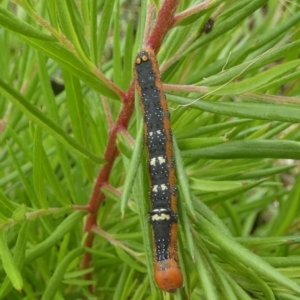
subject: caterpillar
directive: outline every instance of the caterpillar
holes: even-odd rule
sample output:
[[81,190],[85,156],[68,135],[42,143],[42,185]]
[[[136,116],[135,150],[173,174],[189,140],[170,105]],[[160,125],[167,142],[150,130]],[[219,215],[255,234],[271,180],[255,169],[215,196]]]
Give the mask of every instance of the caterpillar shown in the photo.
[[175,172],[175,164],[173,152],[172,132],[170,126],[170,116],[160,76],[157,60],[153,49],[146,47],[136,57],[134,70],[137,90],[141,99],[141,104],[144,117],[145,139],[147,150],[147,154],[150,185],[151,211],[149,213],[149,221],[152,226],[152,230],[154,249],[154,276],[158,287],[164,291],[173,292],[182,285],[183,277],[178,261],[177,244],[177,192]]

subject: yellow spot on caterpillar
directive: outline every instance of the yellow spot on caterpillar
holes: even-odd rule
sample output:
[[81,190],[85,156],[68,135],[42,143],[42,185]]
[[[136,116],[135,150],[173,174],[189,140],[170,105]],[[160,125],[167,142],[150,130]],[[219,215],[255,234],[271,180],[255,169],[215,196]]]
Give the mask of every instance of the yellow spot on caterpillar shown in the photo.
[[141,60],[145,62],[148,61],[149,58],[147,57],[149,56],[143,55],[141,59],[143,59]]

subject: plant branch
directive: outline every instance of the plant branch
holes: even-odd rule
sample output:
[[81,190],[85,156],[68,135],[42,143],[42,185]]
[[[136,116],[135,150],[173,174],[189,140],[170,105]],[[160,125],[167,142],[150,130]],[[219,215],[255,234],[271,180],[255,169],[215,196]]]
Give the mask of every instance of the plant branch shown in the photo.
[[145,259],[140,258],[140,256],[138,252],[132,250],[126,246],[121,242],[113,238],[112,235],[111,235],[100,228],[96,226],[95,225],[92,229],[93,232],[98,234],[105,238],[106,239],[112,244],[122,249],[131,255],[137,260],[143,264],[145,265],[146,264]]
[[177,7],[179,3],[179,0],[166,0],[163,4],[158,14],[156,22],[149,38],[147,42],[147,46],[153,48],[156,53],[157,53],[161,45],[163,40],[168,32],[173,26],[175,22],[174,15]]
[[[94,238],[94,234],[91,230],[93,226],[96,226],[97,222],[97,217],[99,208],[101,204],[105,198],[105,194],[101,191],[101,187],[105,185],[108,181],[114,162],[119,153],[117,147],[116,143],[117,133],[120,128],[127,128],[130,119],[133,112],[134,106],[134,80],[130,86],[123,99],[124,104],[118,117],[116,122],[113,126],[110,131],[109,138],[104,156],[106,160],[106,164],[102,166],[100,170],[94,185],[91,197],[88,204],[90,211],[86,221],[84,231],[88,233],[87,238],[85,242],[85,247],[92,247]],[[84,255],[82,264],[83,268],[87,268],[90,264],[92,257],[92,253],[85,253]],[[91,278],[91,274],[88,274],[88,278]]]
[[163,84],[164,90],[167,91],[176,91],[193,92],[205,93],[207,92],[207,88],[206,86],[202,86],[184,85],[179,85],[167,84]]
[[199,12],[209,8],[211,5],[211,4],[215,2],[214,0],[208,0],[206,1],[187,9],[184,11],[175,15],[174,19],[174,23],[176,23],[194,14],[199,13]]

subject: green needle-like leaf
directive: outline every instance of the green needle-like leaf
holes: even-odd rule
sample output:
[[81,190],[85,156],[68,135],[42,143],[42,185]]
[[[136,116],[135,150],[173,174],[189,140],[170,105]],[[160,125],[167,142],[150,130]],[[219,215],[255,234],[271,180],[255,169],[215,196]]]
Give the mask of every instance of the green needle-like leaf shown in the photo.
[[1,229],[0,232],[0,254],[3,267],[13,286],[16,290],[21,291],[23,287],[23,281],[19,270],[16,264],[13,259],[7,244],[5,229]]

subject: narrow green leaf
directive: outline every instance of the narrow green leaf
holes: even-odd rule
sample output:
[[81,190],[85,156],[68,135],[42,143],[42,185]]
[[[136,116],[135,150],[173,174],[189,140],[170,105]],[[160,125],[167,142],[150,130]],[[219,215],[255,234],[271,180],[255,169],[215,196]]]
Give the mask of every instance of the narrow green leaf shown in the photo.
[[[95,280],[91,280],[83,279],[82,280],[76,279],[71,279],[67,280],[63,280],[63,283],[69,285],[74,286],[78,286],[83,287],[92,286],[96,284]],[[61,299],[59,300],[63,300],[65,299]],[[90,293],[89,296],[91,295]]]
[[27,160],[32,161],[32,153],[29,149],[29,145],[25,143],[15,130],[13,130],[8,124],[7,129],[9,133],[9,136],[17,143]]
[[130,268],[129,269],[129,273],[128,275],[125,283],[124,286],[121,299],[127,300],[130,296],[133,290],[136,290],[136,288],[139,284],[139,283],[136,277],[137,273],[134,269]]
[[65,274],[70,263],[74,261],[77,257],[83,253],[83,248],[76,248],[69,252],[63,259],[56,268],[51,278],[48,283],[45,291],[42,297],[42,300],[50,300],[54,299],[56,294],[59,290],[59,286]]
[[91,100],[96,104],[92,106],[92,109],[89,109],[87,104],[85,109],[87,120],[89,127],[90,136],[89,143],[92,150],[93,148],[95,153],[104,153],[106,145],[106,141],[108,140],[109,130],[109,125],[107,121],[107,117],[106,112],[104,108],[104,103],[100,100],[100,96],[94,90],[91,94]]
[[236,178],[237,174],[239,175],[244,173],[252,169],[257,169],[265,167],[270,165],[260,160],[253,160],[249,161],[249,160],[239,164],[234,164],[234,165],[228,161],[223,161],[224,165],[222,164],[221,163],[218,167],[217,165],[213,170],[204,170],[200,173],[202,174],[206,177],[207,176],[214,179],[215,180],[222,180],[231,179],[227,176],[231,174],[233,178]]
[[173,144],[174,154],[176,166],[176,171],[177,181],[180,189],[183,196],[184,201],[186,204],[187,208],[192,215],[194,214],[194,208],[192,198],[190,192],[188,180],[185,170],[183,162],[181,157],[181,153],[178,148],[177,143],[174,137],[173,138]]
[[[30,199],[31,199],[33,206],[38,207],[39,207],[39,202],[34,191],[34,188],[32,184],[26,176],[25,174],[25,170],[30,169],[32,168],[31,162],[30,164],[30,168],[29,167],[27,168],[21,167],[19,161],[16,156],[14,152],[12,150],[10,144],[8,144],[8,150],[11,157],[14,165],[16,169],[17,169],[15,174],[16,174],[18,178],[22,183],[23,184],[27,194]],[[11,177],[13,177],[12,175],[11,173]]]
[[89,20],[86,20],[86,22],[89,22],[90,36],[90,47],[91,58],[92,62],[96,65],[98,60],[97,59],[98,50],[97,35],[97,18],[98,14],[97,5],[97,0],[92,0],[88,2],[85,2],[85,5],[89,5],[89,12],[90,10],[89,16]]
[[[75,138],[87,149],[91,148],[88,141],[88,124],[86,124],[85,110],[83,101],[83,97],[81,88],[80,83],[78,79],[68,72],[64,71],[63,73],[66,91],[67,96],[67,100],[69,111],[70,117],[72,122],[72,126]],[[87,174],[92,182],[95,176],[93,168],[94,167],[91,161],[87,159],[82,159],[82,163]]]
[[229,202],[231,201],[223,201],[221,204],[221,205],[223,209],[226,213],[226,215],[230,221],[232,225],[231,228],[232,235],[237,236],[239,236],[243,234],[242,224],[237,211],[235,208],[236,207]]
[[231,277],[230,278],[229,274],[225,274],[225,277],[226,275],[228,281],[231,285],[231,286],[235,293],[238,298],[238,299],[249,300],[253,300],[247,293],[247,292],[243,290],[241,286]]
[[217,203],[225,202],[225,201],[233,198],[237,196],[239,196],[243,193],[259,185],[265,181],[267,180],[264,180],[266,179],[262,180],[245,184],[241,187],[224,193],[225,192],[220,193],[216,196],[210,196],[204,199],[202,197],[202,201],[206,201],[204,202],[208,205],[213,205]]
[[[217,132],[228,129],[229,128],[233,128],[236,126],[238,126],[249,122],[253,120],[245,120],[241,119],[243,120],[237,120],[233,121],[223,122],[219,124],[209,125],[204,126],[191,131],[192,132],[186,132],[186,130],[176,130],[176,136],[179,144],[181,139],[196,137],[199,137],[199,135],[211,134],[212,133]],[[178,135],[177,133],[178,131],[179,133]]]
[[116,289],[115,291],[113,300],[117,300],[122,299],[122,295],[124,288],[125,283],[130,271],[130,268],[127,266],[123,268],[121,273],[120,274],[118,282],[115,288]]
[[243,186],[243,182],[233,181],[215,181],[203,180],[191,177],[190,180],[191,184],[191,188],[195,190],[204,191],[214,192],[227,191],[233,189],[238,188]]
[[[192,231],[191,224],[188,219],[187,214],[184,208],[184,203],[180,197],[177,204],[178,208],[178,216],[180,221],[179,224],[179,228],[180,230],[179,235],[183,245],[188,245],[187,250],[191,257],[194,262],[195,258],[194,253],[197,251],[195,247],[193,235],[192,237]],[[183,274],[185,279],[188,279],[187,266],[184,266],[183,269]],[[179,253],[179,256],[184,256],[184,251],[183,253]],[[183,250],[185,248],[181,248],[183,252]]]
[[14,256],[13,254],[14,260],[19,268],[21,268],[23,265],[25,258],[25,253],[27,242],[27,236],[28,228],[30,224],[29,221],[25,221],[22,225],[20,231],[19,229],[17,241],[15,245],[14,252]]
[[98,57],[102,58],[103,51],[106,43],[107,41],[107,37],[111,22],[114,14],[113,15],[113,10],[115,2],[115,0],[110,0],[112,1],[104,1],[104,5],[103,10],[101,15],[100,24],[98,30]]
[[268,168],[260,170],[250,171],[246,173],[244,173],[239,176],[239,180],[251,179],[255,178],[259,178],[263,177],[272,176],[276,174],[279,174],[283,172],[286,172],[296,167],[296,165],[289,165],[285,166],[279,167]]
[[114,8],[113,19],[114,26],[113,41],[113,79],[115,83],[116,83],[119,87],[122,81],[122,67],[121,52],[120,31],[120,22],[119,24],[120,18],[120,4],[117,0]]
[[300,261],[299,257],[264,257],[264,260],[269,263],[274,267],[280,268],[284,268],[298,266],[300,265]]
[[226,138],[222,137],[208,137],[206,138],[190,138],[182,139],[178,141],[178,147],[179,147],[181,151],[187,150],[195,148],[204,148],[218,144],[220,144],[226,142]]
[[4,229],[3,229],[1,230],[0,231],[0,254],[2,262],[3,267],[13,286],[16,290],[21,291],[23,287],[23,281],[21,275],[17,266],[13,259],[7,244],[6,238],[6,234]]
[[226,274],[210,253],[206,247],[202,240],[199,240],[198,243],[201,250],[202,255],[203,253],[203,258],[206,260],[209,265],[209,266],[212,271],[212,275],[214,279],[214,281],[218,283],[218,287],[221,291],[225,298],[223,299],[237,300],[237,298],[233,291],[233,290],[229,284],[225,275]]
[[[124,136],[124,132],[121,132],[117,134],[117,140],[116,142],[119,152],[127,158],[127,159],[131,159],[131,158],[133,154],[134,145],[133,145],[131,140],[130,142],[128,138],[125,134]],[[143,124],[141,123],[142,128],[143,128]]]
[[[192,244],[193,248],[187,248],[186,245],[187,245],[183,231],[181,228],[186,225],[189,226],[189,222],[186,224],[182,223],[180,219],[182,215],[181,212],[178,217],[179,217],[178,230],[179,228],[178,235],[178,254],[179,264],[183,277],[184,287],[184,291],[186,295],[190,295],[191,293],[191,281],[193,280],[189,280],[190,276],[189,275],[189,268],[188,268],[190,260],[188,254],[187,256],[183,249],[187,249],[192,252],[194,249],[194,245],[193,241]],[[178,204],[179,209],[178,209],[180,212],[180,203],[178,203],[179,205]],[[194,262],[194,260],[193,256],[191,256],[193,260]],[[190,234],[191,236],[191,231]]]
[[1,190],[0,191],[0,200],[1,206],[5,207],[6,208],[11,212],[13,212],[18,206],[18,205],[11,201],[3,194]]
[[[25,254],[27,239],[27,233],[29,225],[29,221],[25,221],[22,225],[20,230],[19,231],[17,241],[14,249],[13,260],[19,270],[23,267],[24,260],[25,258]],[[0,299],[4,298],[11,290],[12,286],[11,282],[7,277],[1,285],[0,290]]]
[[127,265],[136,270],[139,272],[145,273],[146,271],[145,267],[140,264],[136,262],[135,258],[133,258],[121,248],[119,247],[115,247],[117,253],[119,258]]
[[121,210],[122,218],[124,215],[125,207],[126,207],[132,188],[136,179],[137,174],[140,163],[143,148],[144,144],[144,129],[141,123],[140,129],[139,129],[135,143],[135,145],[128,171],[126,174],[125,180],[122,192],[121,203]]
[[48,203],[46,197],[46,193],[44,181],[43,162],[43,155],[42,136],[42,132],[41,127],[37,126],[36,125],[34,136],[33,162],[33,181],[35,192],[41,208],[48,209]]
[[198,215],[198,213],[208,220],[221,232],[225,235],[227,235],[231,237],[232,235],[228,228],[226,226],[225,227],[223,222],[217,214],[209,208],[206,204],[201,201],[194,201],[195,208],[197,213]]
[[141,300],[146,297],[146,293],[148,292],[149,286],[149,281],[147,277],[146,276],[142,283],[140,283],[134,291],[134,293],[131,299],[132,300]]
[[[70,200],[65,193],[63,188],[52,168],[48,157],[44,149],[42,149],[42,154],[43,168],[47,181],[51,187],[55,196],[56,200],[64,206],[67,206],[71,204]],[[59,150],[57,146],[56,148],[58,152],[61,150],[63,151],[63,149],[60,149]],[[56,145],[59,146],[61,145]]]
[[59,251],[57,257],[57,264],[59,264],[67,254],[68,252],[69,254],[69,249],[70,237],[70,233],[68,233],[62,238],[62,242],[60,244]]
[[210,299],[215,300],[219,299],[216,294],[216,289],[207,266],[206,265],[203,258],[201,257],[197,251],[195,253],[195,264],[198,275],[199,278],[203,287],[203,291],[206,299]]
[[298,173],[296,180],[293,185],[293,187],[288,196],[288,198],[280,203],[280,208],[279,212],[276,217],[271,229],[269,235],[282,235],[286,233],[293,222],[297,217],[299,212],[300,185],[300,176]]
[[182,151],[182,157],[192,157],[216,159],[225,159],[248,158],[281,158],[300,159],[300,143],[295,141],[281,140],[268,140],[258,139],[256,140],[234,141],[227,143],[210,147],[194,150]]
[[148,274],[150,281],[151,291],[155,290],[154,276],[153,265],[153,256],[152,249],[153,249],[151,233],[150,225],[148,221],[148,212],[149,210],[148,197],[143,188],[145,185],[146,178],[142,175],[146,173],[146,168],[144,164],[140,164],[145,167],[144,170],[145,171],[143,174],[141,166],[138,170],[135,182],[133,189],[134,199],[138,199],[137,205],[141,227],[146,258]]
[[[133,55],[133,57],[135,57],[138,51],[139,51],[143,44],[143,40],[145,37],[145,30],[146,22],[138,22],[138,26],[135,40]],[[148,2],[144,1],[142,1],[140,6],[139,15],[139,19],[142,20],[146,20],[147,18],[148,6]]]
[[94,270],[94,267],[90,267],[92,268],[81,269],[72,271],[67,271],[69,272],[64,275],[64,279],[68,279],[84,277],[86,275],[90,273]]
[[277,88],[283,85],[299,78],[300,74],[300,70],[295,70],[297,71],[294,71],[290,74],[284,75],[265,84],[266,85],[262,85],[255,91],[258,92],[262,92],[267,91],[271,89]]
[[236,103],[230,102],[216,102],[200,100],[190,99],[192,98],[186,98],[174,95],[168,95],[168,100],[172,101],[181,105],[188,106],[202,110],[223,115],[234,116],[242,118],[249,118],[263,120],[270,120],[286,122],[291,123],[300,123],[300,110],[299,106],[293,105],[285,105],[283,109],[282,104],[271,104],[250,102],[240,102]]
[[[235,237],[235,240],[241,244],[249,248],[261,247],[262,248],[272,248],[280,246],[298,244],[300,241],[300,237],[298,236],[271,236],[269,237]],[[296,265],[300,265],[300,257],[278,257],[278,260],[287,261],[292,260],[290,261],[294,261],[294,265],[296,262]],[[267,258],[267,260],[272,260],[272,258]],[[281,267],[284,267],[282,264]],[[289,265],[284,266],[286,267]],[[265,256],[264,259],[266,259]],[[275,256],[274,259],[275,261]]]
[[4,215],[5,214],[0,213],[0,224],[9,222],[9,218]]
[[123,72],[121,86],[124,90],[125,89],[129,86],[130,82],[131,79],[132,81],[133,73],[133,67],[132,69],[133,62],[132,58],[134,53],[133,54],[134,36],[133,38],[134,32],[134,21],[130,18],[127,28],[126,34],[126,38],[123,53],[124,51],[123,58],[124,63],[123,66]]
[[57,16],[57,12],[56,5],[55,1],[48,1],[47,4],[47,12],[48,12],[51,25],[51,26],[57,30],[59,29],[59,25]]
[[45,254],[46,251],[50,249],[58,243],[64,235],[68,233],[69,231],[74,229],[74,228],[83,217],[85,213],[81,211],[77,211],[68,216],[55,230],[49,237],[42,242],[36,245],[31,249],[27,250],[26,253],[25,264],[27,264],[31,262],[37,258]]
[[87,65],[91,64],[88,58],[88,49],[86,41],[84,36],[83,27],[84,29],[83,21],[79,12],[76,4],[72,1],[56,1],[57,8],[57,12],[59,17],[61,27],[62,27],[63,31],[66,35],[72,42],[75,46],[77,51],[82,59]]

